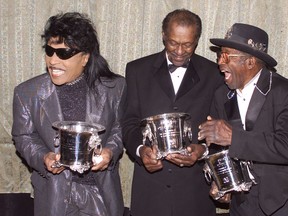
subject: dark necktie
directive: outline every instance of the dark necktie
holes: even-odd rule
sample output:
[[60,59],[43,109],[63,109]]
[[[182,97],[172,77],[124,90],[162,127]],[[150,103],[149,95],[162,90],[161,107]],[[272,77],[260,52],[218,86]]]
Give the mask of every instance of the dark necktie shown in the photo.
[[177,66],[173,64],[169,64],[168,67],[169,72],[172,73],[178,68],[181,67],[187,68],[189,64],[189,61],[185,63],[181,66]]

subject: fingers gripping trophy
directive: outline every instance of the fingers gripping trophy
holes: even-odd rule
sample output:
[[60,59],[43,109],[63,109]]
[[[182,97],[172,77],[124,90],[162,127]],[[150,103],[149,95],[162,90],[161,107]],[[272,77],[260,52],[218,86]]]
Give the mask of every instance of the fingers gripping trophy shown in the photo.
[[[253,184],[257,184],[256,180],[252,173],[252,161],[241,160],[237,158],[233,158],[229,156],[229,147],[226,146],[221,148],[218,152],[210,154],[203,158],[205,162],[203,169],[206,180],[209,183],[215,182],[217,189],[216,193],[213,193],[213,199],[217,200],[224,196],[226,193],[234,191],[240,192],[243,191],[249,191]],[[223,121],[219,120],[215,120],[208,116],[206,123],[200,124],[200,131],[198,135],[198,139],[202,140],[206,137],[206,142],[210,145],[210,137],[207,135],[212,128],[216,125],[223,128],[228,127],[225,133],[229,134],[230,126]],[[224,139],[223,137],[222,141],[225,142]],[[212,137],[217,137],[216,135]]]
[[214,180],[218,190],[217,194],[213,198],[217,200],[222,197],[227,193],[233,191],[249,191],[252,185],[256,183],[255,179],[251,172],[252,162],[239,160],[236,158],[231,158],[228,154],[229,149],[226,149],[211,155],[208,155],[205,159],[205,164],[203,168],[206,180],[210,183]]

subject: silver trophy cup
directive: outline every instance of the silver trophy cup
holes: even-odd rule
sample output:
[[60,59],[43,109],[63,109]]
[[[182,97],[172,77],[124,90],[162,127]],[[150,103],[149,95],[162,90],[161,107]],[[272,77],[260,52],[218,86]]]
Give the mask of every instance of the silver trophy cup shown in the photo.
[[211,183],[212,177],[218,188],[218,193],[215,198],[216,200],[223,196],[226,193],[232,191],[249,191],[253,183],[256,184],[256,182],[250,170],[251,168],[251,163],[247,161],[243,161],[232,158],[228,156],[228,150],[223,150],[223,151],[210,155],[205,158],[205,164],[203,168],[206,180]]
[[59,162],[56,162],[55,167],[65,166],[70,168],[72,170],[77,172],[82,173],[90,168],[93,163],[92,158],[94,156],[100,156],[102,149],[101,140],[99,137],[98,133],[104,130],[104,126],[97,124],[93,124],[85,122],[73,121],[58,121],[51,124],[57,130],[55,138],[55,147],[60,146],[60,153],[61,157]]
[[191,128],[188,123],[187,119],[189,118],[189,115],[185,113],[166,113],[157,115],[146,118],[141,121],[141,124],[143,127],[142,133],[143,137],[143,144],[150,146],[156,146],[157,150],[157,160],[165,157],[171,153],[177,153],[186,154],[185,146],[186,142],[191,142],[192,138],[192,132]]

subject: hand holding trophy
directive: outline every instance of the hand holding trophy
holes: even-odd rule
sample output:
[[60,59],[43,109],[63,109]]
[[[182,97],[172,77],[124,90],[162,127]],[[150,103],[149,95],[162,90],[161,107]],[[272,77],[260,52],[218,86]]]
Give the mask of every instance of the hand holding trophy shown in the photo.
[[74,121],[58,121],[53,123],[53,127],[57,129],[57,132],[55,138],[55,146],[60,146],[60,153],[61,157],[60,160],[55,163],[54,166],[57,167],[63,166],[68,167],[72,170],[81,173],[91,168],[90,167],[94,164],[100,163],[103,159],[101,155],[102,149],[101,140],[99,137],[98,133],[104,130],[104,126],[97,124],[84,122]]

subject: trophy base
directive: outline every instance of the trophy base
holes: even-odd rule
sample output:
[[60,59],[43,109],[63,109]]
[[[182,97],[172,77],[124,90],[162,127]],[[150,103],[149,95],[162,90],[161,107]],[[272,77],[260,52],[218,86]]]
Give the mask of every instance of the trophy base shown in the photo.
[[230,192],[235,191],[239,192],[244,191],[249,191],[252,186],[253,183],[251,182],[245,182],[239,185],[235,185],[231,188],[226,190],[222,190],[224,189],[218,191],[215,197],[212,198],[216,200],[218,200],[219,199],[227,193]]
[[60,163],[58,160],[57,162],[55,162],[52,166],[52,167],[59,168],[62,166],[70,168],[71,170],[79,173],[82,173],[87,170],[90,169],[90,168],[92,164],[93,163],[88,163],[82,164],[76,163],[69,165]]
[[164,158],[169,154],[176,154],[174,153],[179,154],[186,155],[188,156],[189,154],[186,149],[182,149],[180,150],[168,150],[164,152],[162,152],[158,151],[156,158],[158,159],[162,159]]

